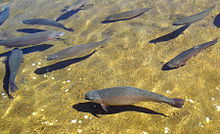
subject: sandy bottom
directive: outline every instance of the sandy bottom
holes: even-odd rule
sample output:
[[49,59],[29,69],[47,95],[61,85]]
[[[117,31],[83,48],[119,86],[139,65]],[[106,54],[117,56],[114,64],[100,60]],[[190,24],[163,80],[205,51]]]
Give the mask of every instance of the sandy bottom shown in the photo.
[[[27,47],[33,52],[25,54],[23,63],[17,76],[16,82],[20,90],[12,94],[15,99],[8,99],[3,88],[3,80],[5,76],[5,66],[3,62],[0,63],[1,79],[2,90],[0,90],[0,130],[1,134],[33,134],[72,134],[79,133],[98,134],[110,133],[151,134],[167,133],[178,134],[205,134],[209,133],[216,134],[220,134],[220,82],[220,57],[219,42],[215,45],[205,50],[187,62],[185,66],[174,70],[166,71],[161,70],[162,66],[171,59],[180,53],[188,49],[212,40],[219,36],[219,28],[212,24],[214,17],[219,14],[219,5],[206,17],[202,20],[195,23],[185,30],[183,34],[172,40],[155,44],[147,43],[151,40],[176,30],[179,26],[172,26],[173,21],[179,16],[187,16],[204,10],[210,7],[214,2],[213,0],[199,0],[195,1],[187,0],[146,0],[92,0],[93,7],[86,10],[81,10],[70,17],[64,15],[61,11],[64,7],[73,3],[74,1],[68,0],[64,1],[60,0],[2,0],[0,6],[8,4],[11,9],[11,15],[0,28],[1,39],[6,39],[26,35],[29,33],[18,32],[19,29],[30,28],[34,28],[50,30],[58,30],[66,33],[63,37],[64,41],[49,41],[42,44],[50,44],[55,45],[43,51],[36,51],[40,48],[46,46],[41,44],[37,50],[34,46]],[[109,114],[102,110],[100,106],[84,100],[84,94],[90,90],[106,88],[116,86],[130,86],[144,89],[158,93],[173,98],[182,98],[186,100],[184,107],[180,109],[169,106],[170,105],[151,102],[142,102],[132,106],[110,107]],[[103,40],[107,35],[112,39],[91,56],[83,60],[69,59],[58,61],[46,61],[45,57],[50,54],[71,46]],[[147,7],[157,7],[136,18],[131,20],[105,24],[100,23],[106,16],[125,11],[137,9]],[[22,20],[32,18],[44,18],[56,20],[59,17],[61,23],[68,27],[72,27],[75,31],[69,32],[59,28],[47,26],[33,26],[22,24]],[[5,59],[4,52],[10,51],[0,47],[1,62]]]

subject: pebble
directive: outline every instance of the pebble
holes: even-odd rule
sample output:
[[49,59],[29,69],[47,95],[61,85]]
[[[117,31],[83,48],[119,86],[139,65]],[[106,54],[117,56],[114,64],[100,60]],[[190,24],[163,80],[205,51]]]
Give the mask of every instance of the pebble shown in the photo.
[[73,119],[75,120],[71,120],[71,123],[76,123],[77,121],[77,119]]
[[50,78],[53,80],[56,78],[54,77]]
[[87,119],[90,117],[88,115],[84,115],[84,118]]
[[39,110],[42,111],[44,111],[44,109]]
[[32,77],[32,79],[36,79],[36,77]]
[[83,131],[80,129],[78,129],[77,132],[80,133]]
[[42,76],[47,77],[47,75],[45,74]]
[[69,83],[72,81],[68,80],[66,81]]
[[186,101],[188,101],[192,103],[196,103],[191,99],[186,99]]
[[209,117],[205,117],[207,118],[205,119],[208,124],[210,122],[210,118]]
[[82,123],[82,120],[79,120],[78,123]]
[[72,70],[70,69],[72,68],[68,68],[68,71]]
[[169,128],[167,127],[164,128],[164,133],[168,133],[169,132]]
[[2,96],[6,96],[5,95],[4,91],[3,93],[1,93]]
[[37,64],[33,63],[32,62],[32,66],[35,66]]
[[215,101],[215,97],[211,97],[211,100],[214,101]]
[[172,92],[169,90],[167,90],[166,93],[170,94]]
[[217,111],[220,111],[220,105],[218,106],[216,106]]
[[36,63],[39,65],[41,65],[41,62]]
[[199,123],[198,125],[199,127],[203,127],[205,126],[201,123]]
[[64,91],[65,93],[69,91],[69,89],[67,89]]

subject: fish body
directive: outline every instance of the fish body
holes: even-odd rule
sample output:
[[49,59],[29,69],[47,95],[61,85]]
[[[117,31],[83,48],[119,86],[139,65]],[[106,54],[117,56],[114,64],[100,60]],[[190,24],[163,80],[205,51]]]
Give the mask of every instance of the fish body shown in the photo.
[[7,48],[18,47],[22,47],[26,46],[33,45],[41,43],[45,41],[57,39],[58,38],[64,34],[63,32],[55,31],[45,31],[43,32],[39,32],[35,33],[20,37],[18,37],[6,40],[0,40],[0,46],[5,46]]
[[14,92],[19,89],[16,85],[15,83],[15,79],[17,74],[19,70],[19,68],[21,64],[23,61],[23,52],[19,49],[14,49],[11,53],[8,60],[9,64],[10,71],[9,82],[10,91],[13,92]]
[[90,0],[78,0],[70,6],[63,11],[68,12],[69,12],[73,10],[77,10],[82,8],[88,4],[86,3]]
[[205,10],[196,14],[190,16],[184,17],[174,22],[173,25],[180,25],[191,24],[204,18],[205,17],[215,8],[216,4],[213,5],[213,6],[208,9]]
[[48,56],[47,59],[48,61],[53,60],[57,60],[67,58],[78,58],[83,57],[90,54],[95,50],[100,47],[102,47],[104,43],[105,43],[110,39],[108,38],[107,38],[103,40],[98,42],[94,42],[86,44],[84,44],[73,46],[57,52],[58,53],[53,54]]
[[184,100],[183,99],[173,98],[169,98],[167,97],[156,93],[141,89],[132,87],[113,87],[111,88],[107,88],[99,90],[94,90],[90,91],[85,94],[85,98],[86,100],[90,100],[97,103],[100,103],[102,107],[105,111],[107,111],[106,106],[109,105],[129,105],[140,102],[146,101],[150,101],[166,103],[172,106],[180,108],[183,106],[184,102]]
[[1,9],[0,14],[0,24],[1,26],[10,15],[10,8],[7,6],[5,6]]
[[27,20],[23,20],[24,25],[25,24],[32,25],[45,25],[57,27],[70,31],[74,31],[73,30],[72,28],[68,28],[66,27],[62,24],[57,22],[57,21],[46,19],[29,19]]
[[198,53],[207,48],[217,43],[218,39],[217,38],[212,41],[202,44],[187,50],[181,53],[167,63],[162,67],[162,70],[165,70],[174,69],[185,65],[188,60],[192,58],[192,57],[197,55]]
[[150,10],[150,8],[142,8],[144,9],[140,9],[129,11],[124,12],[117,14],[111,15],[106,17],[104,21],[101,21],[104,23],[117,21],[126,20],[132,19],[141,15],[145,13],[145,12]]

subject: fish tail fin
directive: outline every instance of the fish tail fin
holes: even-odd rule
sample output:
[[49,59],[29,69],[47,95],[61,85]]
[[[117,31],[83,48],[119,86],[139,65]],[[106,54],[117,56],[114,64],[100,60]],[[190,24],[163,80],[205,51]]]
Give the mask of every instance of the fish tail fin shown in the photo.
[[65,30],[73,32],[74,30],[72,28],[68,28],[64,27]]
[[10,88],[11,92],[14,92],[19,89],[14,82],[10,82]]
[[172,98],[172,99],[174,102],[174,104],[171,104],[171,106],[179,108],[182,108],[184,104],[184,99],[176,98]]
[[87,4],[85,5],[80,8],[81,10],[85,10],[93,7],[93,4]]

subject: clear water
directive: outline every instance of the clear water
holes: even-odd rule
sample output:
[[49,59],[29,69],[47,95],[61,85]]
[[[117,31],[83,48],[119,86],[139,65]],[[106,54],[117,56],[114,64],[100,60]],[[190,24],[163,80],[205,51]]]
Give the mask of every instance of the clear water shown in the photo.
[[[2,0],[0,6],[8,4],[11,9],[11,14],[8,20],[0,27],[1,39],[4,39],[26,35],[28,33],[17,32],[16,29],[31,28],[37,28],[49,30],[59,30],[65,32],[64,41],[52,41],[45,43],[55,45],[45,51],[29,53],[24,56],[25,60],[21,67],[16,80],[20,90],[12,94],[15,99],[8,99],[2,87],[0,98],[0,134],[29,134],[33,133],[40,134],[55,134],[82,133],[91,134],[104,133],[108,134],[110,133],[153,134],[165,133],[180,134],[205,134],[209,133],[216,134],[220,134],[220,82],[220,62],[219,43],[203,51],[189,61],[186,66],[174,70],[166,71],[162,71],[160,67],[181,52],[197,45],[210,41],[219,36],[219,29],[213,25],[213,19],[219,12],[219,6],[216,7],[208,16],[192,25],[182,34],[177,38],[169,41],[156,44],[149,44],[148,42],[153,39],[171,32],[179,27],[171,26],[177,16],[183,15],[187,16],[205,10],[218,0],[146,0],[92,0],[93,7],[89,9],[80,11],[67,19],[59,21],[69,27],[71,27],[76,31],[70,32],[54,27],[46,26],[30,26],[23,24],[21,20],[35,18],[45,18],[55,20],[64,13],[60,11],[66,6],[72,4],[75,0],[9,0],[11,1]],[[182,98],[186,100],[184,107],[180,109],[172,107],[168,105],[150,102],[142,102],[134,105],[134,107],[122,107],[112,108],[112,113],[106,113],[101,109],[99,105],[90,105],[83,97],[86,92],[95,89],[99,89],[116,86],[130,86],[145,89],[171,97],[175,97]],[[106,36],[111,36],[111,40],[102,48],[88,58],[79,62],[69,61],[64,63],[60,61],[46,61],[45,57],[50,54],[70,46],[75,45],[98,41],[102,40]],[[137,9],[147,7],[157,7],[134,19],[114,23],[104,24],[100,23],[106,16],[120,12]],[[64,68],[45,73],[35,74],[36,70],[43,67],[52,65],[57,63]],[[3,81],[5,73],[5,67],[4,63],[0,63],[1,78],[0,85],[3,85]],[[8,52],[2,46],[0,49],[1,53]],[[140,106],[145,110],[137,110]],[[97,114],[98,118],[91,114],[92,113]],[[167,115],[168,117],[162,116],[161,114]],[[2,62],[5,57],[1,57]]]

